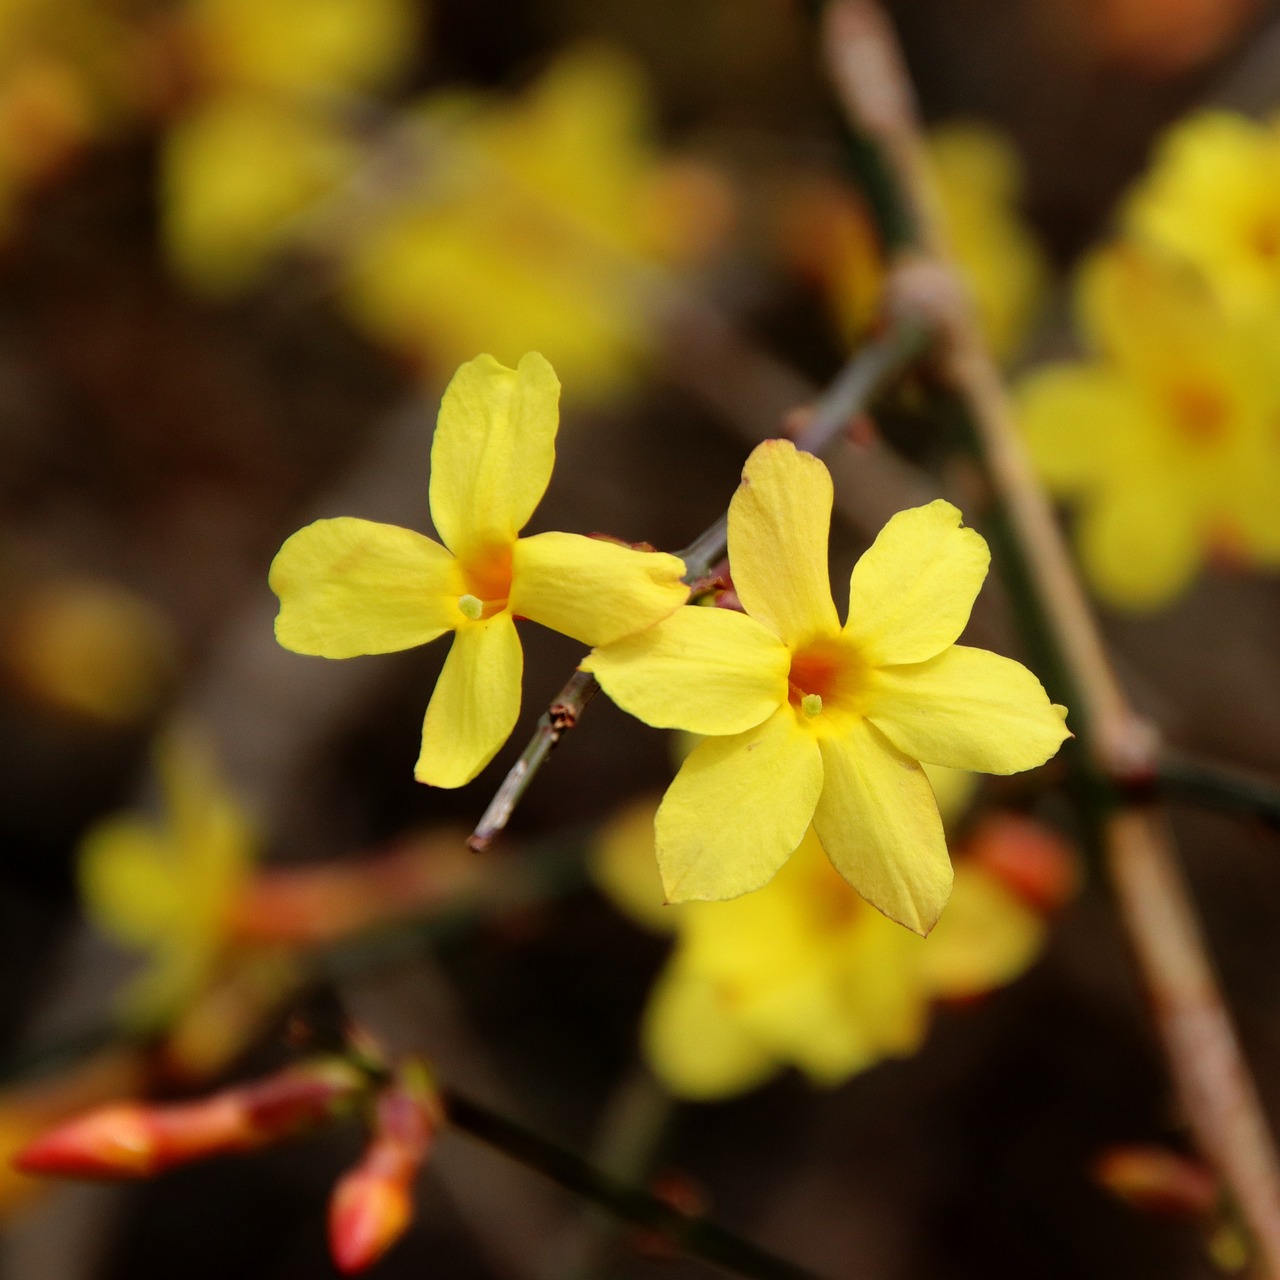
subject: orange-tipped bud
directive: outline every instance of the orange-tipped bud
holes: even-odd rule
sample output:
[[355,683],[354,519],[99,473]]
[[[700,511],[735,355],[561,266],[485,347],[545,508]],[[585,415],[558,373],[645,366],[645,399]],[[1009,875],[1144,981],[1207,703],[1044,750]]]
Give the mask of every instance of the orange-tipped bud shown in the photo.
[[191,1103],[161,1106],[132,1103],[115,1104],[83,1115],[39,1137],[16,1156],[14,1165],[25,1173],[80,1178],[117,1179],[146,1178],[181,1164],[220,1154],[249,1151],[276,1142],[341,1114],[368,1086],[366,1074],[341,1059],[326,1059],[288,1069],[268,1078]]
[[330,1249],[336,1267],[342,1274],[353,1274],[366,1269],[379,1259],[406,1230],[412,1218],[412,1178],[404,1179],[398,1164],[388,1168],[384,1153],[375,1142],[360,1164],[345,1175],[336,1186],[330,1205],[329,1228]]
[[1093,1165],[1093,1175],[1097,1182],[1113,1194],[1138,1208],[1165,1216],[1191,1218],[1204,1216],[1214,1208],[1219,1198],[1218,1186],[1211,1172],[1200,1162],[1159,1146],[1128,1146],[1108,1149]]
[[329,1228],[330,1250],[336,1266],[344,1274],[354,1274],[370,1267],[401,1237],[413,1218],[413,1182],[427,1157],[442,1114],[441,1105],[424,1067],[414,1061],[402,1067],[395,1081],[384,1090],[378,1100],[373,1137],[359,1163],[339,1180],[330,1203]]
[[154,1173],[158,1136],[147,1107],[141,1104],[116,1104],[93,1111],[57,1127],[34,1140],[15,1156],[14,1164],[22,1173],[53,1175],[76,1178],[114,1178],[145,1177]]
[[1062,907],[1077,891],[1079,875],[1078,862],[1073,846],[1063,837],[1040,823],[1012,813],[996,812],[983,819],[965,842],[968,856],[1001,881],[1030,907],[1046,915]]

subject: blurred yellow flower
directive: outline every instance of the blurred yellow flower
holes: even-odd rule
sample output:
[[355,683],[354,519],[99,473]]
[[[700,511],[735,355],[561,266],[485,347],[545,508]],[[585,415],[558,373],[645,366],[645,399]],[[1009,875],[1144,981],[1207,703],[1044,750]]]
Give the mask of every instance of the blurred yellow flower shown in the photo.
[[1014,979],[1032,961],[1044,937],[1044,922],[995,876],[963,859],[958,862],[950,907],[927,940],[900,929],[864,902],[833,870],[811,828],[790,860],[764,889],[734,901],[664,906],[653,855],[654,801],[628,808],[600,834],[592,872],[617,905],[644,926],[676,934],[675,949],[652,991],[641,1029],[646,1056],[659,1078],[677,1095],[698,1100],[724,1097],[755,1087],[787,1065],[796,1065],[821,1085],[833,1085],[884,1058],[913,1053],[923,1041],[933,1000],[976,996]]
[[703,252],[727,216],[724,190],[709,173],[687,164],[662,166],[649,137],[648,104],[639,74],[622,56],[600,49],[584,49],[564,55],[518,100],[509,103],[437,96],[423,105],[411,136],[425,164],[422,179],[401,200],[388,202],[351,240],[346,290],[356,317],[380,339],[420,360],[450,367],[475,350],[490,350],[506,361],[531,348],[544,351],[579,395],[605,388],[648,347],[651,323],[644,291],[644,271],[680,263]]
[[[1017,154],[1005,136],[991,127],[973,123],[951,123],[932,130],[928,142],[945,230],[963,275],[973,295],[984,336],[998,358],[1008,359],[1017,353],[1044,299],[1049,272],[1038,243],[1018,212],[1022,176]],[[856,194],[834,184],[811,184],[794,194],[783,217],[784,250],[794,263],[823,286],[845,341],[852,345],[861,340],[877,316],[882,300],[885,263],[870,211]]]
[[351,178],[361,157],[348,99],[354,94],[379,88],[395,77],[414,54],[418,9],[410,0],[193,0],[184,16],[204,95],[173,125],[165,139],[161,180],[164,235],[173,264],[191,287],[211,296],[229,295],[252,283],[274,256],[303,236],[307,214]]
[[892,919],[923,935],[934,926],[951,890],[952,872],[935,797],[918,761],[977,771],[1008,774],[1042,764],[1067,736],[1063,708],[1052,706],[1038,680],[1020,664],[987,651],[956,645],[987,571],[990,554],[980,534],[960,526],[961,512],[944,500],[896,514],[852,571],[848,622],[840,627],[830,589],[826,551],[833,495],[827,467],[786,441],[773,440],[752,451],[728,514],[729,564],[743,612],[686,606],[652,629],[595,650],[583,664],[619,706],[650,724],[708,735],[686,759],[656,815],[656,853],[668,901],[735,898],[769,882],[797,847],[812,822],[835,868],[860,894]]
[[687,598],[683,562],[671,555],[638,551],[615,542],[556,532],[518,537],[545,492],[553,469],[560,384],[544,357],[529,352],[512,371],[485,354],[461,366],[444,394],[431,450],[430,511],[444,545],[407,529],[351,518],[320,520],[288,538],[271,566],[270,585],[281,600],[275,635],[284,648],[334,658],[402,650],[455,631],[455,638],[427,710],[415,777],[431,785],[454,788],[469,782],[492,759],[514,728],[520,705],[523,656],[514,618],[522,616],[589,644],[609,643],[665,618]]
[[943,222],[950,245],[973,296],[984,336],[997,357],[1004,360],[1016,354],[1043,302],[1048,280],[1048,267],[1038,244],[1017,210],[1023,181],[1018,156],[1008,139],[994,128],[974,123],[954,123],[935,129],[929,137],[929,150],[942,208]]
[[354,171],[360,153],[352,140],[326,116],[265,99],[240,95],[218,98],[173,124],[166,137],[161,180],[165,240],[171,262],[190,287],[214,297],[232,294],[251,284],[279,252],[298,240],[307,212],[341,185]]
[[1248,316],[1227,316],[1196,275],[1123,242],[1094,254],[1081,270],[1077,289],[1081,330],[1098,354],[1091,359],[1042,367],[1020,387],[1021,417],[1036,464],[1050,489],[1079,503],[1078,545],[1081,559],[1094,588],[1111,603],[1135,609],[1165,605],[1187,586],[1209,553],[1269,567],[1280,565],[1280,381],[1280,310]]
[[1196,114],[1175,126],[1162,138],[1149,175],[1135,187],[1124,212],[1125,227],[1135,239],[1176,255],[1198,269],[1231,309],[1280,306],[1280,116],[1264,123],[1219,109]]
[[317,100],[328,94],[355,93],[380,88],[402,71],[415,53],[420,21],[420,5],[409,0],[192,0],[185,15],[201,72],[206,82],[223,89],[251,90]]
[[170,1018],[199,993],[212,974],[222,947],[231,910],[250,870],[255,845],[247,819],[224,786],[203,748],[189,736],[176,732],[158,743],[154,762],[166,810],[160,822],[130,812],[111,817],[91,828],[80,845],[78,867],[81,892],[88,915],[103,932],[149,957],[145,969],[127,989],[122,1002],[126,1013],[144,1024]]
[[89,579],[69,578],[44,582],[6,603],[7,623],[4,629],[0,661],[25,696],[47,707],[112,724],[135,724],[154,710],[174,671],[176,642],[167,619],[145,600],[115,584]]
[[4,0],[0,5],[0,237],[9,231],[24,191],[58,175],[84,146],[106,130],[130,105],[125,69],[130,28],[123,16],[89,0]]

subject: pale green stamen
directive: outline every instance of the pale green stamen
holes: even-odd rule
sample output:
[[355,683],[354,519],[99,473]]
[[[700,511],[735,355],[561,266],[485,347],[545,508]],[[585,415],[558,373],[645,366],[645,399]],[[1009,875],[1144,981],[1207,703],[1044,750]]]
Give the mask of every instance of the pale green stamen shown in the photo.
[[806,694],[801,701],[801,706],[805,714],[810,717],[815,717],[820,714],[823,708],[823,700],[821,696],[817,694]]
[[464,594],[459,598],[458,605],[460,611],[468,620],[478,621],[483,617],[483,601],[472,594]]

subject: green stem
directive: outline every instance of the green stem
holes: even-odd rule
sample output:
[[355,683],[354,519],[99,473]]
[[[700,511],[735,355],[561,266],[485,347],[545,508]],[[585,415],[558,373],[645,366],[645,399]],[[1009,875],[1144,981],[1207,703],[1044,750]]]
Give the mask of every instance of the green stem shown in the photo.
[[1228,766],[1175,752],[1164,752],[1159,760],[1156,781],[1158,788],[1169,798],[1255,817],[1273,827],[1280,828],[1280,785],[1266,777]]
[[816,1280],[815,1273],[779,1257],[703,1219],[686,1215],[652,1194],[613,1179],[576,1156],[514,1122],[451,1090],[444,1090],[444,1100],[451,1125],[539,1173],[561,1187],[592,1202],[630,1224],[655,1233],[685,1253],[731,1274],[762,1280]]

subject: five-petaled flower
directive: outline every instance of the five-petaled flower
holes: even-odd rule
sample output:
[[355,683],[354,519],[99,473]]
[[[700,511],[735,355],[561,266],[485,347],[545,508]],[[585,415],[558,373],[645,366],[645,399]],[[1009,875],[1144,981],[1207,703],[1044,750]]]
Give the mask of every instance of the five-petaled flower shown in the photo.
[[[640,1036],[650,1066],[666,1087],[681,1098],[725,1098],[756,1086],[791,1063],[820,1085],[833,1086],[885,1058],[918,1051],[927,1033],[931,1005],[938,999],[972,999],[1015,979],[1033,960],[1047,932],[1042,913],[1027,905],[1003,879],[972,856],[957,859],[954,894],[938,925],[926,940],[901,929],[862,900],[833,870],[811,828],[781,871],[762,890],[731,901],[664,906],[653,855],[654,800],[643,800],[611,820],[598,836],[592,869],[596,881],[619,908],[646,928],[675,935],[675,946],[649,995]],[[1044,832],[1041,847],[1069,866],[1070,848]]]
[[1098,593],[1111,603],[1134,610],[1165,606],[1187,588],[1206,560],[1273,568],[1280,566],[1280,374],[1275,357],[1280,331],[1278,314],[1226,312],[1200,281],[1162,257],[1121,240],[1089,256],[1078,274],[1077,303],[1084,335],[1095,350],[1087,359],[1044,364],[1019,386],[1020,417],[1032,457],[1046,486],[1077,506],[1076,539],[1083,568]]
[[990,652],[956,645],[990,562],[988,548],[978,533],[960,526],[960,511],[943,500],[893,516],[852,572],[848,622],[841,628],[830,589],[826,556],[833,486],[824,464],[777,439],[754,450],[729,509],[730,571],[745,612],[685,606],[648,631],[594,651],[585,664],[618,705],[648,723],[708,736],[686,759],[655,819],[657,855],[668,901],[727,899],[757,889],[771,879],[800,843],[811,821],[834,867],[861,895],[891,918],[922,934],[933,926],[950,894],[952,871],[935,798],[919,762],[993,773],[1012,773],[1044,763],[1066,738],[1065,709],[1051,705],[1039,682],[1024,666]]
[[205,746],[189,730],[171,731],[155,745],[155,765],[164,801],[164,819],[158,822],[132,812],[110,816],[89,829],[78,851],[78,874],[87,912],[101,930],[127,946],[147,953],[148,963],[123,993],[124,1011],[144,1024],[173,1016],[203,990],[215,972],[228,937],[231,911],[249,876],[257,847],[249,820],[220,776]]
[[543,356],[529,352],[512,371],[485,354],[461,366],[444,394],[431,451],[430,510],[442,543],[408,529],[352,518],[319,520],[289,537],[272,563],[269,582],[281,601],[275,635],[284,648],[331,658],[397,651],[428,642],[451,630],[457,633],[426,713],[416,778],[441,788],[462,786],[478,774],[508,739],[520,709],[523,657],[514,618],[527,618],[593,646],[614,642],[664,619],[688,597],[680,558],[585,536],[555,532],[519,537],[549,484],[554,462],[560,382]]

